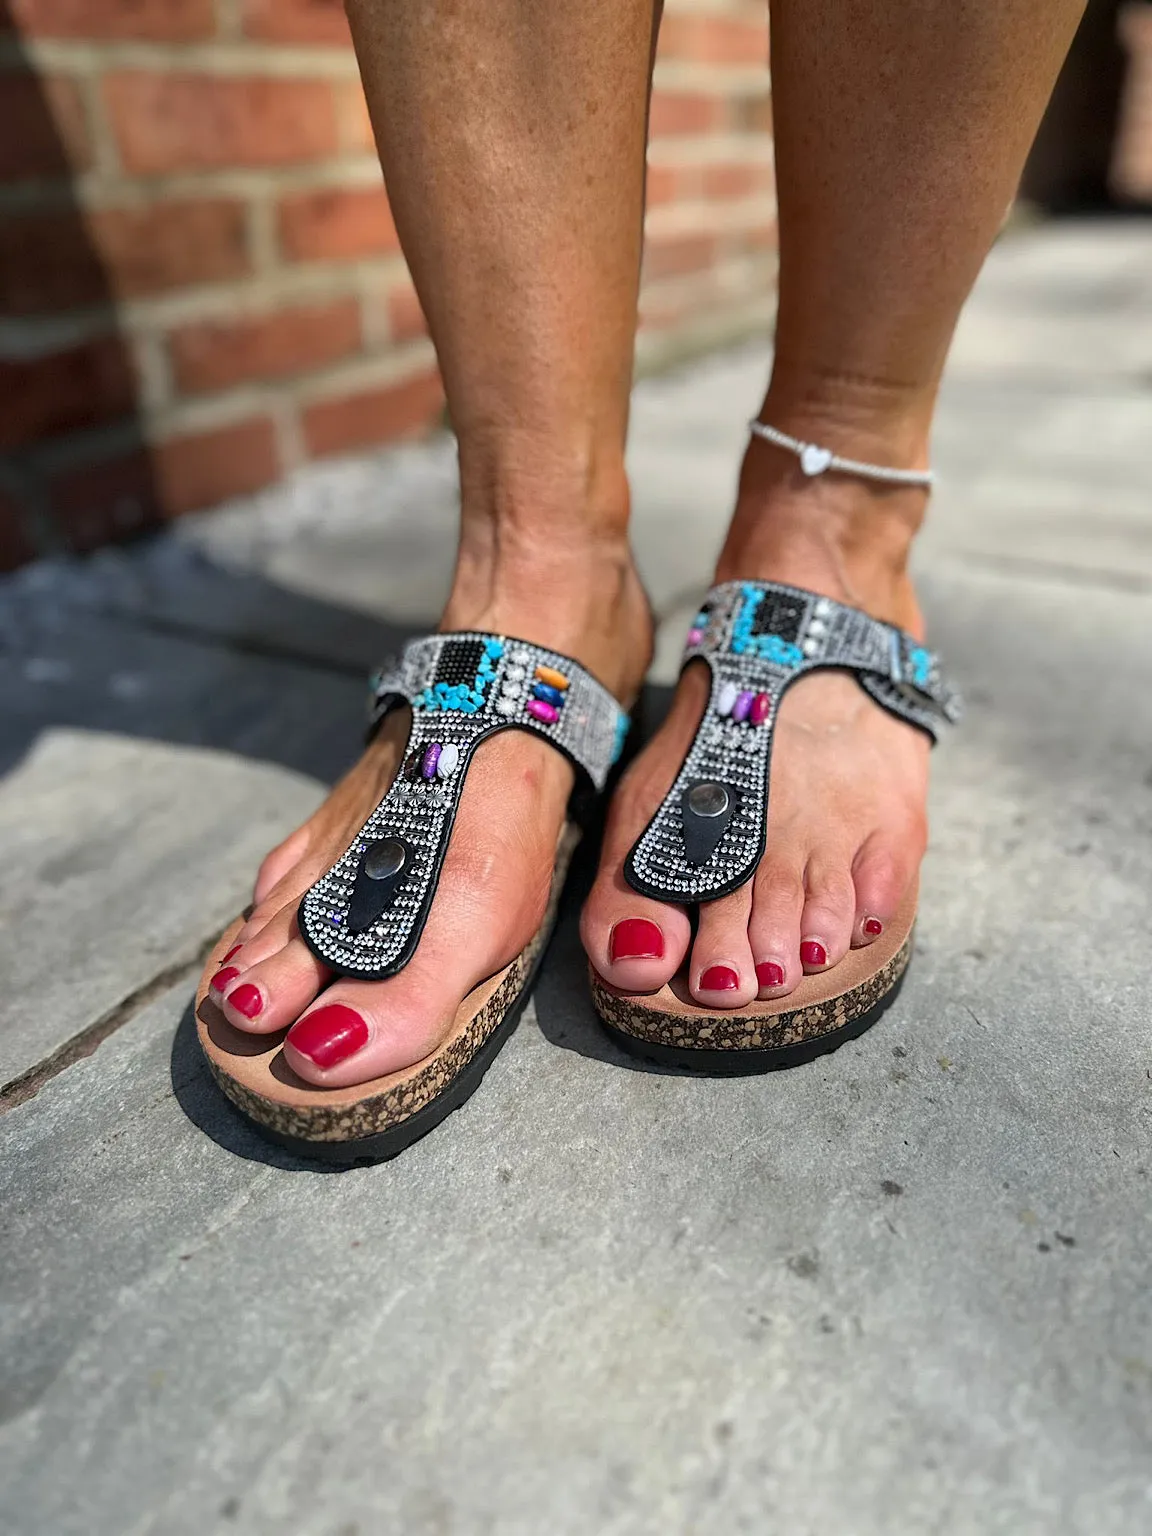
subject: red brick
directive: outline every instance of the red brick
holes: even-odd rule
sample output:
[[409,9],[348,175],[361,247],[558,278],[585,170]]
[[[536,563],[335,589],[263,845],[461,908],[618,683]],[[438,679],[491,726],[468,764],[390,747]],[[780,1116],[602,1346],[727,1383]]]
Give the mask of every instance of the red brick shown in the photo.
[[716,252],[716,238],[707,235],[688,234],[647,241],[642,272],[647,280],[683,275],[703,270],[712,265]]
[[337,149],[337,129],[331,83],[324,81],[259,77],[223,77],[181,72],[125,71],[111,73],[104,81],[104,96],[124,168],[134,174],[155,174],[202,169],[283,165],[320,159]]
[[303,429],[308,452],[313,456],[344,452],[410,435],[430,427],[442,408],[443,392],[439,374],[433,370],[389,386],[370,388],[345,396],[316,403],[303,412]]
[[6,403],[0,415],[0,448],[14,448],[69,431],[83,429],[130,414],[135,404],[135,376],[130,354],[122,338],[106,336],[36,359],[0,361],[0,396]]
[[672,202],[679,193],[679,174],[675,168],[661,165],[649,165],[647,169],[646,188],[646,206],[651,207]]
[[351,38],[342,0],[245,0],[243,22],[246,36],[265,41],[292,44],[318,44],[351,47]]
[[384,187],[322,189],[291,195],[281,201],[279,212],[280,238],[285,254],[298,260],[347,259],[398,251],[399,243]]
[[375,151],[376,145],[364,92],[358,81],[335,82],[334,87],[340,144],[343,149],[353,151]]
[[659,57],[708,64],[758,64],[768,67],[768,42],[765,6],[765,20],[760,22],[720,16],[666,15],[661,28],[659,43]]
[[427,323],[419,300],[413,288],[403,287],[392,291],[388,297],[388,308],[391,338],[394,342],[403,343],[427,334]]
[[13,570],[33,559],[36,553],[25,532],[21,507],[15,498],[0,487],[0,571]]
[[223,389],[245,381],[289,376],[321,367],[358,351],[361,343],[361,321],[358,300],[348,297],[327,303],[287,308],[269,314],[219,322],[201,322],[184,326],[171,336],[170,345],[175,377],[180,389],[192,393]]
[[719,127],[723,123],[724,105],[720,98],[706,94],[675,92],[659,89],[653,93],[650,117],[650,135],[656,137],[702,133]]
[[74,548],[86,549],[184,513],[209,507],[231,497],[252,492],[274,481],[281,474],[272,422],[267,418],[252,418],[224,428],[172,438],[158,445],[70,472],[52,482],[53,504],[60,525]]
[[702,181],[702,193],[707,199],[722,200],[743,198],[771,187],[771,173],[765,165],[730,163],[709,165],[703,168]]
[[215,32],[215,12],[213,0],[8,0],[8,8],[16,31],[24,35],[101,40],[137,40],[183,42],[211,37]]
[[74,80],[63,76],[39,76],[28,73],[0,75],[0,181],[58,176],[87,168],[92,160],[82,100]]
[[244,274],[249,269],[244,205],[229,199],[163,201],[144,207],[122,207],[96,211],[86,218],[71,210],[0,220],[0,314],[17,315],[59,310],[121,298],[147,295],[190,284],[216,281]]

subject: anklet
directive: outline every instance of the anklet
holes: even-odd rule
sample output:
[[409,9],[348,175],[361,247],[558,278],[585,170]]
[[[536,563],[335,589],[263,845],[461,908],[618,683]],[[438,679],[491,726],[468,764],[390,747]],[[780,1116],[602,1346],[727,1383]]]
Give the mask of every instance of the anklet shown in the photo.
[[750,433],[780,448],[791,452],[799,458],[801,470],[807,477],[816,477],[830,470],[874,481],[930,488],[934,482],[933,471],[906,470],[871,464],[838,456],[826,447],[802,441],[758,420],[752,420],[749,424]]

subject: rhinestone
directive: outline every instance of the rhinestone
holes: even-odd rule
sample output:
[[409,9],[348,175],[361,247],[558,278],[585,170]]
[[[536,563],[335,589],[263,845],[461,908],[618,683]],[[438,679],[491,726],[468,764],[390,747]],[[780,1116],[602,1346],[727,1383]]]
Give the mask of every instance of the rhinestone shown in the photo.
[[495,702],[495,709],[497,713],[505,717],[514,715],[518,713],[518,704],[513,698],[503,697]]
[[710,818],[722,815],[728,808],[730,797],[724,786],[714,782],[704,782],[693,787],[687,798],[688,808],[697,816]]
[[403,845],[395,839],[388,839],[375,844],[365,856],[363,866],[365,874],[372,880],[381,880],[399,873],[404,867],[407,855]]
[[511,650],[510,655],[510,661],[514,664],[525,668],[531,664],[532,658],[530,652],[522,647]]

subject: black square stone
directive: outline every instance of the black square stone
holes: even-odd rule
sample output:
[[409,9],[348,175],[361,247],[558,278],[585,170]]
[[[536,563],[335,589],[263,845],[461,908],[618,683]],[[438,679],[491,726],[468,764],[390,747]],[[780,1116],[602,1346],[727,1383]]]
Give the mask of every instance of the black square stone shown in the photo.
[[803,599],[783,594],[766,593],[758,606],[752,623],[751,634],[755,636],[770,634],[789,642],[796,642],[799,637],[807,606]]
[[472,688],[484,651],[484,642],[479,640],[449,641],[441,648],[433,684],[443,683],[451,687],[462,685]]

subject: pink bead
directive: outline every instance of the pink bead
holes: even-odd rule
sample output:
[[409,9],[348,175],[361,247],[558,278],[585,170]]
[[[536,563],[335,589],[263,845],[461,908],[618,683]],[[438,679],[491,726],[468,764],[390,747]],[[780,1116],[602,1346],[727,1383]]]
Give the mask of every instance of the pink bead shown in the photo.
[[703,631],[698,628],[693,628],[688,632],[687,639],[687,645],[691,647],[695,647],[699,645],[703,638]]
[[742,723],[747,720],[755,697],[751,691],[742,691],[738,695],[731,713],[731,718],[738,723]]
[[761,692],[756,695],[752,703],[749,713],[749,722],[754,726],[762,725],[768,718],[771,712],[771,699],[768,694]]
[[559,711],[553,706],[542,700],[533,699],[528,702],[526,707],[529,714],[537,720],[546,724],[553,724],[559,719]]

